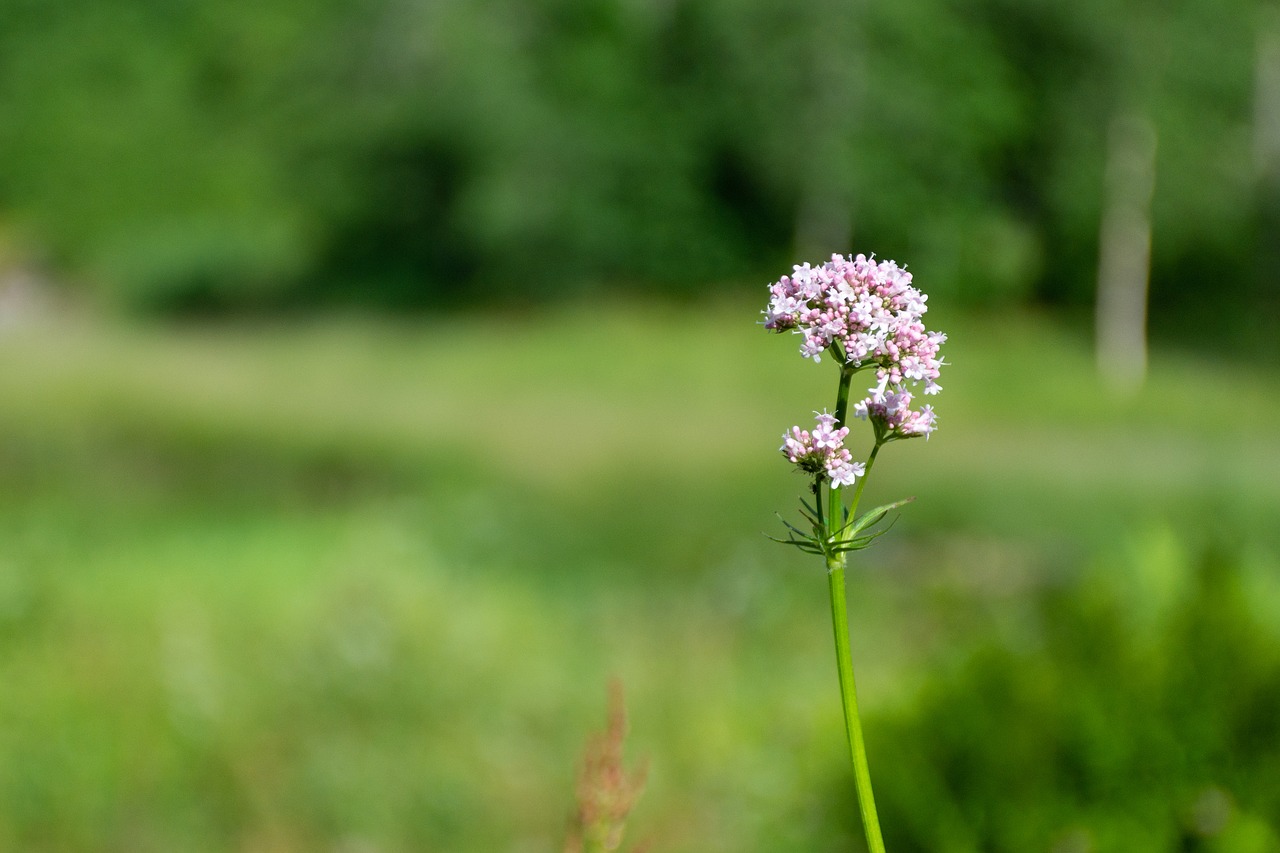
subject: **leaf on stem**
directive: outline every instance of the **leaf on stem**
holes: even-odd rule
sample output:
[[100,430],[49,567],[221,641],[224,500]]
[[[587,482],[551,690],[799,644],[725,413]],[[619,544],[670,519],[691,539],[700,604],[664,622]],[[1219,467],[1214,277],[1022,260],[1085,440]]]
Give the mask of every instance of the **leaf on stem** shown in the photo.
[[[880,506],[866,512],[850,525],[847,524],[845,529],[840,531],[851,539],[856,539],[861,532],[882,521],[888,512],[916,500],[913,496],[886,505]],[[880,535],[886,531],[882,531],[873,535]]]

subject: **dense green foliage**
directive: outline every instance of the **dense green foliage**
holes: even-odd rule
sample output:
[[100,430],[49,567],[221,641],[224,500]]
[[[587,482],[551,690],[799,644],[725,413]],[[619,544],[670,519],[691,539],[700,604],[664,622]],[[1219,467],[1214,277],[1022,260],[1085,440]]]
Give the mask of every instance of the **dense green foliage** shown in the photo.
[[1154,218],[1154,305],[1158,320],[1203,316],[1202,290],[1228,282],[1239,299],[1226,313],[1275,308],[1277,183],[1275,107],[1259,87],[1275,22],[1248,0],[1189,0],[1176,6],[1000,0],[844,4],[832,0],[635,3],[624,0],[438,0],[117,2],[6,0],[0,14],[0,236],[41,251],[112,303],[151,308],[247,307],[333,301],[413,307],[490,298],[528,302],[606,286],[701,291],[753,276],[772,277],[794,259],[856,248],[907,261],[938,291],[975,303],[1038,299],[1087,304],[1096,260],[1107,130],[1113,119],[1134,113],[1151,119],[1159,138]]
[[[804,485],[775,452],[780,430],[835,389],[830,365],[801,364],[791,339],[762,336],[751,302],[697,310],[566,310],[527,321],[484,318],[500,346],[474,347],[475,319],[419,326],[329,321],[305,327],[131,329],[65,322],[0,335],[0,850],[33,851],[474,851],[559,849],[584,736],[599,727],[610,675],[625,682],[633,726],[628,755],[647,756],[652,774],[627,836],[660,853],[833,853],[858,847],[822,567],[765,539]],[[933,850],[1264,851],[1280,828],[1275,779],[1280,486],[1273,473],[1280,443],[1255,425],[1280,418],[1280,388],[1225,366],[1157,352],[1147,389],[1126,404],[1100,394],[1087,345],[1062,328],[1022,318],[969,319],[938,316],[952,336],[939,433],[885,450],[865,499],[878,503],[917,494],[891,534],[857,560],[850,577],[850,614],[871,762],[891,850]],[[1249,411],[1248,419],[1207,419],[1205,411]]]
[[1276,576],[1245,571],[1239,554],[1222,544],[1199,560],[1165,544],[1163,558],[1138,557],[1155,576],[1134,578],[1136,565],[1113,564],[1088,588],[1054,588],[1036,594],[1021,626],[977,652],[958,672],[927,687],[917,708],[883,740],[883,753],[902,760],[885,779],[886,824],[894,828],[893,850],[938,853],[1045,849],[1262,853],[1280,848],[1280,782],[1273,763],[1280,744],[1280,652],[1280,613],[1275,601],[1255,600],[1259,586],[1275,588]]

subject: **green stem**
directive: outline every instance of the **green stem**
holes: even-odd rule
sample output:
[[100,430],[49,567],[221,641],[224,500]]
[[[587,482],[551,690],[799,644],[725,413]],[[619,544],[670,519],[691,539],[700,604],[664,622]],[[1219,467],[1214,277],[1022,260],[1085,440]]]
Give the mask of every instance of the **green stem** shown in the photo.
[[860,723],[850,648],[845,583],[845,554],[828,558],[829,582],[837,661],[846,729],[849,743],[861,816],[868,847],[870,853],[886,853],[877,816],[862,731]]
[[[828,485],[828,496],[829,506],[827,514],[827,534],[830,539],[842,538],[846,520],[841,510],[841,491]],[[843,355],[839,352],[841,364],[835,415],[837,429],[843,426],[847,414],[849,393],[853,370],[843,363]]]
[[[885,853],[872,790],[870,775],[858,710],[848,622],[845,580],[847,553],[829,554],[827,562],[836,653],[843,710],[863,827],[870,853]],[[828,484],[828,509],[825,522],[828,537],[833,540],[844,535],[845,522],[840,491]],[[847,416],[850,386],[854,370],[840,357],[841,364],[835,415],[837,428],[842,427]],[[877,440],[865,464],[864,475],[857,481],[847,518],[854,519],[867,479],[882,443]],[[815,492],[821,491],[821,479],[815,481]]]
[[840,490],[832,487],[828,480],[827,485],[827,498],[828,504],[826,526],[827,536],[829,540],[837,536],[845,526],[841,511],[842,507]]
[[848,403],[851,381],[854,371],[846,365],[841,368],[835,415],[837,428],[843,427],[847,415]]
[[851,504],[850,513],[851,518],[856,517],[856,512],[867,481],[879,451],[884,442],[877,440],[865,464],[863,475],[858,480],[855,489]]

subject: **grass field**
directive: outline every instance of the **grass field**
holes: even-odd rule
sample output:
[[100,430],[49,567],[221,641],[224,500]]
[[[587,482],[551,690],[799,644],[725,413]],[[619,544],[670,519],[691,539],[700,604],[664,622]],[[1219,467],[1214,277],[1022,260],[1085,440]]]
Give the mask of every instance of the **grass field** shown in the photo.
[[[652,767],[630,834],[664,852],[860,850],[845,756],[822,568],[767,541],[804,486],[776,452],[782,430],[833,404],[834,370],[801,360],[794,339],[763,334],[754,302],[688,306],[631,305],[518,316],[477,314],[414,322],[332,319],[288,325],[153,327],[60,319],[0,335],[0,851],[559,851],[584,737],[603,725],[606,685],[614,675],[626,686],[633,727],[628,749]],[[854,561],[850,610],[873,777],[905,772],[877,730],[902,718],[985,643],[1020,647],[1044,588],[1113,588],[1134,631],[1162,617],[1206,548],[1229,548],[1270,656],[1280,635],[1280,378],[1238,364],[1157,351],[1144,392],[1120,403],[1098,387],[1086,338],[1040,316],[952,317],[937,307],[929,319],[950,334],[936,436],[886,448],[868,490],[868,501],[918,495],[884,543]],[[1043,850],[1075,829],[1045,825]],[[1089,846],[1053,850],[1110,850],[1100,829]]]

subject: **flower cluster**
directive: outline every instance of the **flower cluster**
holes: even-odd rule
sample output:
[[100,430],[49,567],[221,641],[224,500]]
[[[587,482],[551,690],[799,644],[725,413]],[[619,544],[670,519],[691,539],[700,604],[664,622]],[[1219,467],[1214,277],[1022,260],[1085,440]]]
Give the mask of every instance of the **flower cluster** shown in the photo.
[[905,389],[896,392],[885,394],[879,403],[870,398],[855,404],[853,414],[860,419],[871,419],[886,438],[904,438],[922,435],[926,437],[934,430],[936,416],[931,406],[925,405],[920,411],[911,410],[912,395]]
[[850,260],[838,254],[822,266],[796,265],[792,274],[771,285],[771,301],[765,313],[764,328],[780,332],[790,330],[802,336],[801,353],[817,362],[826,351],[855,370],[874,367],[876,382],[854,411],[877,422],[885,438],[902,438],[928,434],[934,429],[935,417],[931,408],[912,412],[909,407],[912,397],[905,386],[923,383],[926,396],[942,391],[937,381],[942,363],[937,352],[947,336],[927,330],[923,322],[927,297],[912,285],[912,276],[892,261],[879,262],[860,254]]
[[815,413],[818,422],[812,432],[794,426],[788,433],[784,433],[784,442],[780,450],[792,462],[805,471],[812,473],[824,472],[830,479],[833,487],[852,485],[865,471],[864,463],[853,463],[850,451],[842,444],[849,431],[848,426],[835,429],[836,417],[825,412]]

